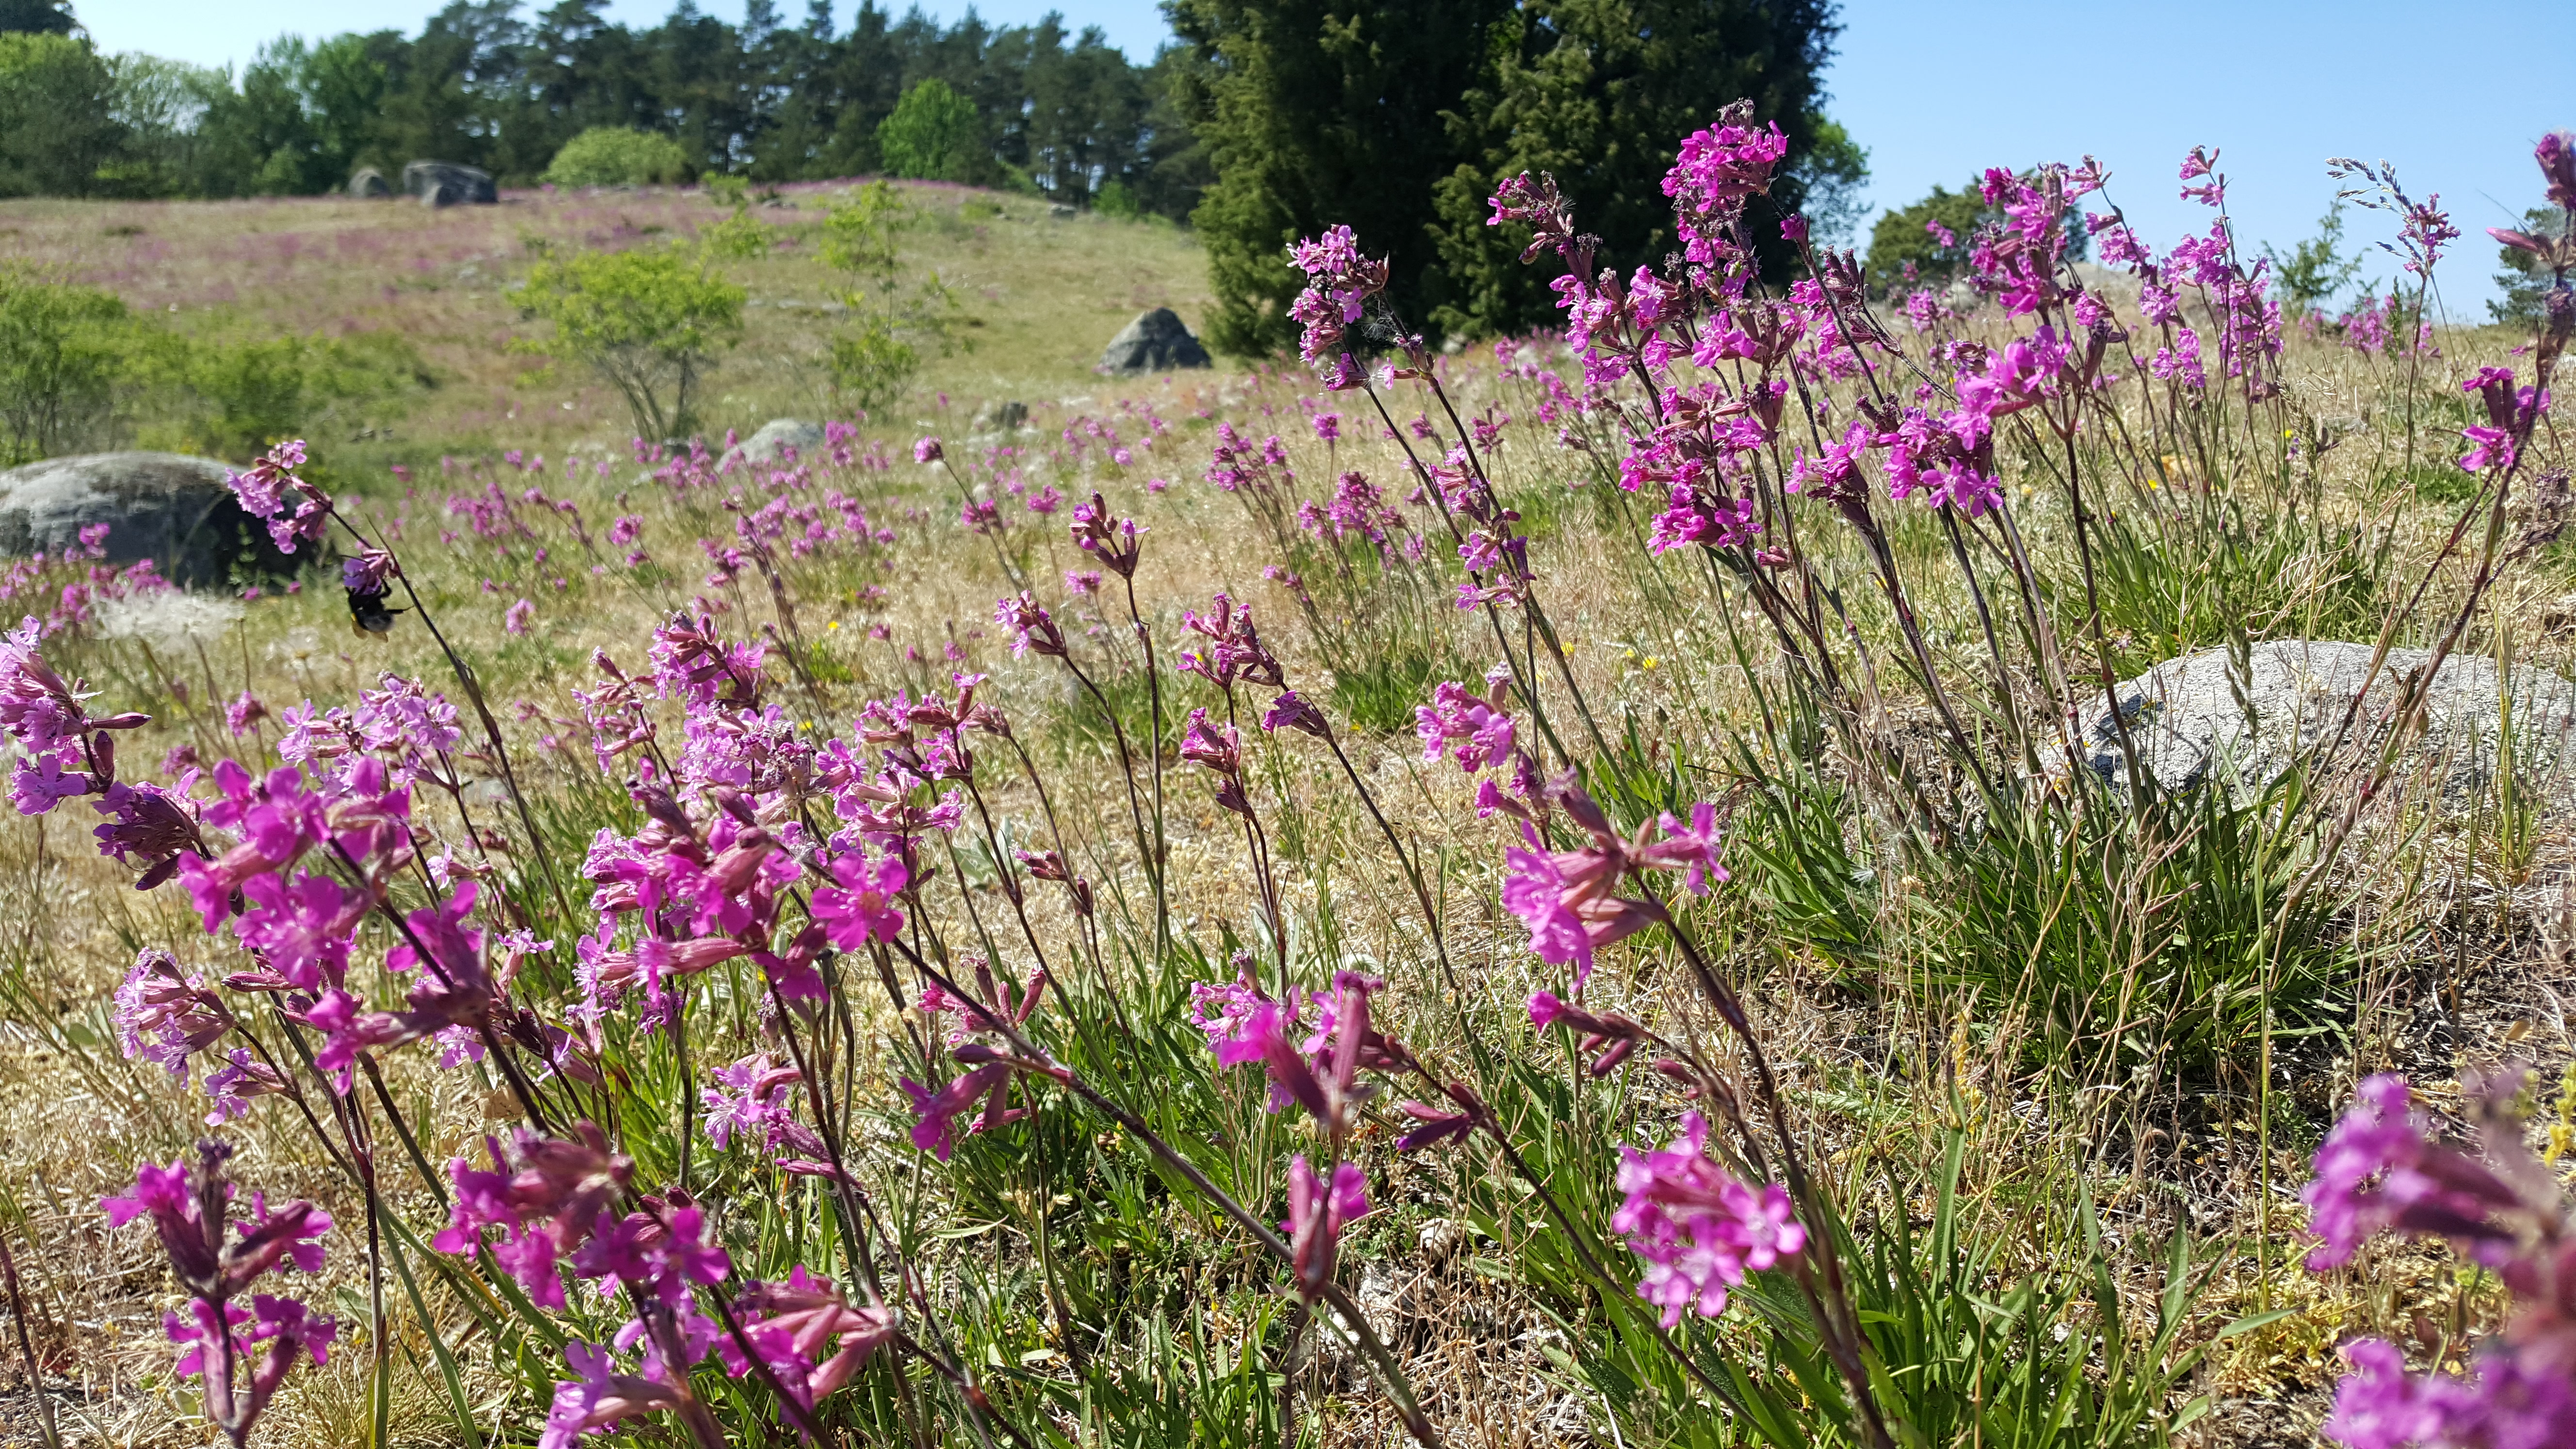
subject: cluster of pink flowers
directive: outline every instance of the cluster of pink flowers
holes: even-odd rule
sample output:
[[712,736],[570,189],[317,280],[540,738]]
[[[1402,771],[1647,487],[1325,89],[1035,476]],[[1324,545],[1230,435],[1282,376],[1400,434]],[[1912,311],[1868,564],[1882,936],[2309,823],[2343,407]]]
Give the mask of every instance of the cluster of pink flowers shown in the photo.
[[1357,385],[1359,370],[1347,346],[1349,328],[1362,320],[1368,300],[1383,290],[1387,282],[1387,263],[1362,256],[1351,228],[1336,225],[1317,238],[1305,240],[1291,248],[1291,262],[1309,281],[1292,304],[1289,315],[1301,325],[1300,356],[1321,373],[1328,388],[1339,390]]
[[1646,1265],[1637,1296],[1660,1307],[1663,1327],[1676,1327],[1686,1311],[1712,1318],[1724,1313],[1731,1288],[1742,1285],[1748,1272],[1768,1270],[1805,1249],[1807,1232],[1795,1218],[1788,1194],[1777,1184],[1755,1189],[1734,1178],[1707,1155],[1708,1123],[1697,1111],[1684,1112],[1681,1135],[1659,1152],[1622,1147],[1615,1185],[1625,1197],[1611,1224]]
[[[1492,196],[1493,222],[1527,222],[1536,234],[1529,255],[1553,248],[1569,269],[1555,282],[1568,317],[1568,342],[1584,359],[1588,405],[1623,378],[1647,385],[1656,400],[1650,425],[1628,427],[1619,483],[1664,500],[1649,542],[1659,552],[1688,545],[1743,551],[1749,563],[1784,563],[1781,551],[1757,548],[1765,527],[1757,480],[1767,460],[1785,492],[1817,499],[1869,528],[1867,458],[1884,453],[1885,497],[1983,515],[2002,503],[1993,451],[1997,420],[2039,406],[2053,431],[2077,427],[2077,401],[2117,381],[2102,367],[2116,333],[2107,308],[2068,271],[2067,216],[2101,181],[2094,163],[1986,173],[1981,197],[2000,217],[1968,242],[1971,281],[2012,316],[2047,314],[2052,320],[2001,348],[1944,343],[1935,356],[1953,369],[1950,406],[1926,382],[1909,404],[1863,398],[1861,414],[1812,447],[1785,448],[1781,422],[1793,383],[1824,384],[1860,375],[1866,353],[1894,347],[1861,308],[1859,273],[1839,254],[1815,253],[1816,273],[1775,299],[1750,296],[1743,204],[1766,189],[1783,142],[1732,110],[1719,126],[1691,138],[1666,185],[1690,251],[1678,275],[1597,273],[1551,180],[1513,177]],[[2260,275],[2237,268],[2222,224],[2213,241],[2187,243],[2162,270],[2115,219],[2095,218],[2106,259],[2140,271],[2152,298],[2168,270],[2211,295],[2222,323],[2218,354],[2232,376],[2278,348],[2278,315]],[[2203,379],[2197,337],[2184,336],[2161,349],[2154,370],[2190,384]],[[1928,291],[1908,305],[1918,332],[1937,329],[1948,309]],[[1674,376],[1676,324],[1688,323],[1688,362],[1713,374],[1689,382]]]
[[2316,1177],[2303,1192],[2320,1245],[2308,1258],[2310,1269],[2324,1272],[2347,1264],[2367,1241],[2382,1233],[2442,1240],[2500,1279],[2513,1296],[2514,1312],[2502,1332],[2482,1346],[2468,1376],[2408,1372],[2402,1350],[2383,1339],[2356,1339],[2343,1350],[2354,1369],[2339,1385],[2325,1434],[2352,1449],[2484,1449],[2561,1443],[2576,1401],[2576,1224],[2551,1170],[2528,1152],[2515,1103],[2529,1074],[2518,1067],[2462,1080],[2476,1130],[2476,1152],[2439,1140],[2429,1117],[2412,1109],[2407,1082],[2391,1074],[2363,1081],[2357,1102],[2316,1153]]
[[[63,800],[89,794],[111,795],[121,801],[135,792],[117,783],[115,734],[149,723],[149,716],[133,713],[93,718],[82,705],[93,693],[53,672],[39,653],[43,627],[31,616],[19,628],[0,635],[0,727],[19,747],[10,782],[12,801],[23,816],[48,813]],[[101,813],[118,813],[102,802]],[[108,840],[108,827],[100,828],[102,841]]]
[[[1241,961],[1242,974],[1233,983],[1192,985],[1192,1013],[1221,1069],[1258,1064],[1269,1079],[1268,1110],[1275,1113],[1295,1104],[1313,1118],[1337,1149],[1355,1123],[1357,1108],[1380,1090],[1360,1074],[1416,1069],[1409,1052],[1372,1025],[1370,999],[1385,983],[1347,971],[1336,973],[1331,989],[1305,992],[1305,1000],[1274,1000],[1260,990]],[[1347,1226],[1370,1212],[1365,1175],[1356,1164],[1342,1160],[1328,1175],[1317,1173],[1301,1153],[1289,1164],[1289,1218],[1280,1225],[1291,1246],[1293,1275],[1299,1294],[1312,1303],[1332,1279],[1341,1238]],[[1410,1151],[1457,1138],[1472,1121],[1466,1116],[1407,1101],[1403,1110],[1426,1124],[1399,1140],[1399,1150]]]
[[263,1195],[254,1193],[246,1220],[234,1220],[234,1188],[222,1172],[232,1149],[216,1142],[200,1143],[195,1160],[139,1166],[134,1192],[100,1202],[111,1229],[148,1218],[156,1230],[179,1284],[191,1296],[185,1311],[166,1314],[167,1336],[184,1351],[173,1372],[202,1380],[207,1416],[237,1446],[245,1444],[253,1426],[299,1359],[320,1367],[337,1332],[334,1320],[315,1315],[297,1298],[252,1291],[272,1271],[320,1272],[325,1254],[319,1240],[334,1226],[328,1214],[303,1201],[269,1209]]
[[1590,842],[1572,851],[1550,851],[1517,802],[1497,799],[1498,808],[1524,817],[1519,821],[1525,845],[1507,848],[1503,903],[1529,929],[1529,949],[1546,963],[1573,966],[1578,987],[1589,977],[1598,949],[1647,928],[1661,918],[1660,906],[1615,894],[1624,883],[1651,870],[1681,871],[1686,889],[1701,896],[1730,877],[1720,861],[1720,840],[1713,804],[1699,803],[1687,824],[1667,812],[1623,841],[1590,797],[1567,777],[1551,783],[1548,792]]
[[2045,164],[2019,174],[2000,168],[1989,168],[1979,181],[1982,200],[2005,218],[2000,225],[1980,229],[1972,243],[1969,268],[1981,288],[1995,295],[2009,316],[2025,316],[2065,300],[2067,293],[2060,283],[2069,241],[2063,224],[2071,206],[2100,187],[2100,169],[2088,158],[2082,167]]
[[[1571,966],[1578,997],[1602,947],[1672,918],[1650,897],[1621,896],[1621,887],[1651,871],[1679,871],[1685,891],[1704,896],[1726,879],[1715,805],[1697,803],[1687,824],[1668,812],[1624,840],[1569,773],[1542,785],[1534,758],[1515,745],[1499,670],[1487,699],[1446,683],[1418,714],[1428,762],[1450,753],[1464,771],[1509,770],[1509,793],[1490,778],[1479,781],[1479,815],[1505,814],[1517,821],[1523,844],[1506,848],[1502,903],[1528,928],[1530,950],[1550,964]],[[1616,1182],[1626,1199],[1611,1222],[1646,1266],[1637,1294],[1661,1307],[1664,1327],[1676,1326],[1686,1309],[1712,1318],[1725,1310],[1728,1289],[1802,1251],[1807,1239],[1783,1187],[1755,1189],[1732,1177],[1706,1155],[1708,1124],[1695,1111],[1685,1115],[1683,1135],[1660,1153],[1623,1149]],[[1295,1023],[1295,1010],[1260,998],[1247,979],[1230,987],[1194,987],[1195,1015],[1223,1062],[1258,1060],[1271,1064],[1275,1083],[1295,1061],[1279,1022]],[[1638,1021],[1616,1012],[1596,1012],[1543,989],[1528,1001],[1535,1029],[1572,1031],[1596,1078],[1615,1071],[1654,1036]],[[1463,1135],[1477,1123],[1476,1110],[1446,1111],[1408,1102],[1405,1109],[1421,1123],[1400,1145],[1410,1148]],[[1550,819],[1555,806],[1587,842],[1574,850],[1551,850],[1540,830]],[[1659,1061],[1656,1070],[1688,1080],[1683,1062]],[[1320,1031],[1304,1045],[1312,1053],[1325,1039]]]
[[2459,459],[2459,466],[2470,473],[2510,472],[2539,419],[2549,411],[2550,395],[2533,385],[2515,388],[2512,370],[2487,366],[2461,384],[2462,391],[2479,395],[2489,421],[2462,429],[2472,449]]
[[1385,984],[1350,972],[1337,972],[1332,989],[1308,991],[1304,1002],[1272,999],[1250,980],[1248,969],[1233,982],[1192,986],[1192,1020],[1204,1032],[1220,1069],[1258,1063],[1271,1081],[1268,1109],[1274,1113],[1296,1104],[1333,1132],[1347,1131],[1355,1106],[1371,1094],[1357,1072],[1388,1069],[1402,1060],[1370,1025],[1368,999]]
[[2388,296],[2366,295],[2333,321],[2342,345],[2369,357],[2406,355],[2439,356],[2439,349],[2433,345],[2430,320],[2418,321],[2412,341],[2401,335],[2408,309],[2401,296],[2392,291]]
[[1486,676],[1487,691],[1481,696],[1450,680],[1436,685],[1430,704],[1416,707],[1416,734],[1424,744],[1424,763],[1437,764],[1446,755],[1464,772],[1473,775],[1490,767],[1500,769],[1511,759],[1515,744],[1515,722],[1507,707],[1510,673],[1499,665]]
[[45,609],[38,622],[38,638],[49,638],[62,631],[90,624],[95,619],[97,604],[158,593],[172,587],[148,557],[120,568],[103,564],[111,525],[103,522],[81,526],[77,543],[50,557],[44,550],[0,564],[0,606],[23,600],[24,607]]
[[1224,492],[1284,493],[1295,486],[1295,474],[1290,468],[1283,440],[1274,434],[1258,443],[1236,430],[1230,421],[1219,424],[1210,463],[1202,476]]
[[1697,267],[1720,268],[1733,264],[1741,252],[1736,232],[1751,197],[1767,194],[1775,169],[1786,156],[1789,141],[1775,121],[1759,128],[1751,124],[1749,104],[1738,102],[1728,107],[1717,126],[1693,133],[1682,141],[1675,163],[1663,183],[1663,192],[1674,201],[1677,228],[1688,260]]
[[[349,709],[294,705],[277,716],[279,766],[258,774],[227,758],[167,789],[117,778],[113,736],[144,716],[90,717],[81,689],[46,666],[32,621],[0,651],[0,723],[20,746],[21,807],[43,812],[78,794],[99,797],[101,851],[141,869],[144,889],[177,879],[210,936],[229,936],[246,960],[215,983],[162,951],[143,952],[115,997],[122,1048],[186,1080],[194,1059],[244,1039],[204,1080],[217,1123],[292,1085],[245,1028],[227,992],[270,995],[284,1018],[318,1035],[310,1067],[344,1096],[378,1054],[434,1037],[445,1069],[478,1060],[500,1066],[536,1124],[487,1143],[490,1166],[452,1162],[453,1218],[434,1246],[496,1263],[542,1308],[567,1305],[565,1273],[623,1291],[634,1314],[609,1348],[574,1344],[543,1442],[555,1447],[639,1414],[669,1408],[705,1443],[687,1373],[710,1353],[804,1406],[841,1385],[895,1330],[881,1305],[856,1307],[805,1275],[745,1290],[728,1331],[699,1304],[732,1270],[699,1208],[680,1193],[635,1194],[630,1163],[587,1121],[549,1130],[532,1089],[554,1075],[596,1083],[606,1015],[640,1000],[646,1031],[675,1025],[691,978],[736,959],[755,967],[776,1011],[806,1011],[824,995],[819,959],[891,939],[903,929],[922,834],[957,826],[958,800],[921,798],[973,769],[966,734],[1006,729],[963,674],[952,697],[870,702],[857,723],[872,763],[843,741],[810,744],[765,693],[764,649],[723,639],[710,617],[681,614],[654,631],[648,670],[631,675],[601,655],[602,686],[581,699],[599,760],[628,763],[640,829],[600,832],[583,863],[598,926],[577,943],[579,998],[560,1025],[513,999],[521,964],[554,948],[523,930],[489,931],[485,832],[441,850],[414,809],[417,784],[458,795],[464,734],[456,707],[415,681],[388,675]],[[207,1376],[210,1415],[238,1440],[298,1353],[319,1358],[331,1329],[290,1300],[243,1293],[282,1254],[310,1269],[328,1220],[304,1209],[254,1214],[243,1243],[225,1248],[215,1149],[196,1182],[147,1165],[134,1197],[108,1203],[113,1222],[153,1214],[197,1304],[172,1330],[194,1349],[181,1368]],[[840,1178],[839,1152],[795,1115],[795,1073],[756,1053],[719,1072],[705,1098],[718,1151],[750,1140],[788,1174]],[[381,970],[404,989],[400,1009],[379,1011],[355,976],[360,922],[373,914],[394,928]],[[243,484],[256,495],[294,488],[292,450],[278,450]],[[818,840],[798,807],[819,790],[843,826]],[[428,884],[429,902],[406,911],[391,904],[398,878]],[[1132,558],[1137,530],[1106,525],[1101,547]],[[238,735],[269,712],[247,695],[229,711]],[[654,711],[666,705],[680,716],[678,748],[668,753]],[[369,549],[356,560],[379,586],[392,572],[390,557]],[[1022,1020],[1038,1000],[1034,982],[1009,1008]]]
[[[1390,533],[1404,528],[1404,515],[1386,504],[1384,492],[1356,470],[1340,473],[1332,497],[1321,505],[1309,500],[1300,504],[1297,516],[1301,528],[1337,542],[1357,535],[1384,549],[1390,545]],[[1407,540],[1418,554],[1419,538]]]
[[306,451],[301,439],[277,444],[246,472],[228,475],[228,483],[245,513],[265,521],[273,543],[282,553],[295,554],[299,542],[320,541],[333,514],[334,502],[326,492],[294,472],[305,463]]

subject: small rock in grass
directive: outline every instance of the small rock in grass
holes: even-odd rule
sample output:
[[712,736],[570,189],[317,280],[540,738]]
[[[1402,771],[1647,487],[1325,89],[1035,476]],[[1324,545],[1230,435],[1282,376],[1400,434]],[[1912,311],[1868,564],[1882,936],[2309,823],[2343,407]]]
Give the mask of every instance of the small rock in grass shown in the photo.
[[1211,368],[1213,358],[1170,308],[1155,308],[1142,313],[1114,337],[1102,354],[1097,370],[1105,373],[1128,374],[1188,368]]

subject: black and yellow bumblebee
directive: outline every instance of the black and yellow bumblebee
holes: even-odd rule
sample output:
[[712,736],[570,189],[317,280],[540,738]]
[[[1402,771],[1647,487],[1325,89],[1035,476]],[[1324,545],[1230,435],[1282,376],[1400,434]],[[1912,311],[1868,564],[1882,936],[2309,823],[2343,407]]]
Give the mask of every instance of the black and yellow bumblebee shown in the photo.
[[386,591],[351,588],[345,591],[353,623],[353,632],[361,636],[388,634],[394,625],[396,615],[408,610],[386,607]]

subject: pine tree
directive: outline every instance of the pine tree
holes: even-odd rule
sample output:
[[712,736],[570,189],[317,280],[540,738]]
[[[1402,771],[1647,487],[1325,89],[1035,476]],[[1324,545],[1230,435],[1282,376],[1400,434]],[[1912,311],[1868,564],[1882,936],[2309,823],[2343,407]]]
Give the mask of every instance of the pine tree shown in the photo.
[[1487,32],[1510,13],[1508,0],[1171,0],[1173,28],[1194,48],[1194,62],[1179,78],[1178,97],[1215,175],[1191,217],[1206,246],[1219,306],[1206,331],[1220,350],[1255,355],[1284,348],[1294,330],[1285,312],[1299,287],[1285,259],[1288,245],[1338,223],[1352,226],[1366,251],[1390,258],[1389,297],[1401,318],[1420,326],[1444,298],[1430,182],[1451,168],[1456,152],[1447,115],[1485,69]]
[[[1660,189],[1679,143],[1737,98],[1751,98],[1757,120],[1777,123],[1790,139],[1789,154],[1767,200],[1750,213],[1758,237],[1776,243],[1776,219],[1802,209],[1823,128],[1819,79],[1835,33],[1829,0],[1523,0],[1491,33],[1489,67],[1452,112],[1451,135],[1460,157],[1436,185],[1438,253],[1457,290],[1434,317],[1446,329],[1495,334],[1546,325],[1555,315],[1548,270],[1518,261],[1529,240],[1526,226],[1490,227],[1488,199],[1497,183],[1524,172],[1553,174],[1584,230],[1603,239],[1602,262],[1624,269],[1660,262],[1673,244],[1670,202]],[[1775,270],[1790,254],[1778,247],[1763,259]]]
[[17,33],[69,35],[78,25],[68,0],[0,0],[0,34]]
[[1390,258],[1389,298],[1404,325],[1431,331],[1503,332],[1543,324],[1555,315],[1544,275],[1518,263],[1526,232],[1488,227],[1486,199],[1497,182],[1523,171],[1554,173],[1586,229],[1604,238],[1604,259],[1626,267],[1659,260],[1672,238],[1661,183],[1679,141],[1739,97],[1788,133],[1791,150],[1768,215],[1797,210],[1813,177],[1856,174],[1859,156],[1843,137],[1832,169],[1812,165],[1823,127],[1818,79],[1835,32],[1829,0],[1174,0],[1172,23],[1195,50],[1178,92],[1215,178],[1192,217],[1207,243],[1219,304],[1210,340],[1237,353],[1277,350],[1292,331],[1283,312],[1298,288],[1284,258],[1287,244],[1337,223],[1352,225],[1364,250]]

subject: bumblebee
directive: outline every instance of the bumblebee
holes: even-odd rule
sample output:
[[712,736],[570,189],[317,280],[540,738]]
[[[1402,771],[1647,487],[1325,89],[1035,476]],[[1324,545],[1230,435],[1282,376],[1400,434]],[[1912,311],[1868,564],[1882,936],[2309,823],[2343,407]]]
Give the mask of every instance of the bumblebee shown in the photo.
[[382,636],[388,634],[394,625],[396,615],[409,610],[386,607],[386,591],[378,590],[369,591],[352,588],[345,591],[352,618],[353,632],[362,638],[369,635]]

